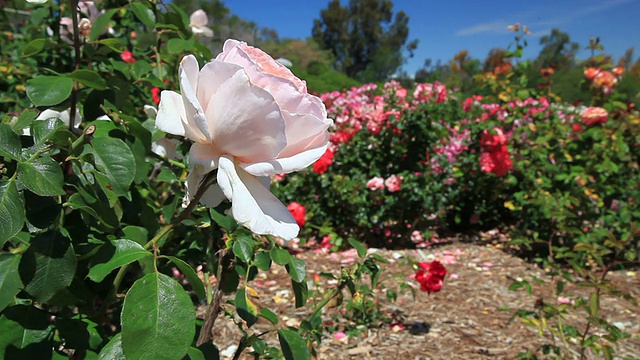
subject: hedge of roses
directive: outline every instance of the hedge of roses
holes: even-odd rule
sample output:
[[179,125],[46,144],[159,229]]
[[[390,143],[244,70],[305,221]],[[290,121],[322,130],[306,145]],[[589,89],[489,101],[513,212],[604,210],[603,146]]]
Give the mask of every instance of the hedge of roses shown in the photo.
[[[565,251],[577,243],[601,243],[607,238],[630,239],[635,219],[640,215],[638,201],[639,117],[634,108],[611,95],[603,107],[570,106],[536,94],[502,100],[478,96],[464,97],[438,83],[417,85],[415,89],[407,89],[392,81],[380,87],[370,84],[340,92],[322,94],[323,99],[336,123],[331,139],[332,145],[321,159],[308,172],[276,177],[275,191],[280,197],[302,204],[307,212],[305,235],[331,235],[335,245],[345,244],[344,240],[353,237],[375,246],[404,247],[415,241],[422,245],[438,233],[500,228],[509,233],[513,244],[539,255]],[[628,245],[629,259],[634,259],[636,244]]]

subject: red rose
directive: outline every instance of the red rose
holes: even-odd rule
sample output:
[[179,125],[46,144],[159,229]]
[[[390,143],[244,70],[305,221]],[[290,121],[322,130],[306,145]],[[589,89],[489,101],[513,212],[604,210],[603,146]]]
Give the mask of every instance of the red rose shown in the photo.
[[155,104],[158,105],[160,101],[160,88],[158,87],[152,87],[151,90],[152,98]]
[[326,172],[327,171],[329,166],[332,164],[334,155],[334,150],[331,148],[327,148],[327,149],[323,155],[314,163],[312,167],[314,172],[318,174],[322,174]]
[[129,63],[133,63],[136,61],[132,52],[127,50],[124,50],[120,55],[121,58],[124,62]]
[[287,207],[287,208],[295,220],[297,224],[301,227],[306,223],[306,208],[302,205],[296,202],[291,202]]
[[419,268],[416,273],[415,278],[421,285],[421,290],[431,293],[440,291],[443,285],[444,278],[447,272],[444,266],[438,261],[434,261],[430,263],[422,262],[418,263]]

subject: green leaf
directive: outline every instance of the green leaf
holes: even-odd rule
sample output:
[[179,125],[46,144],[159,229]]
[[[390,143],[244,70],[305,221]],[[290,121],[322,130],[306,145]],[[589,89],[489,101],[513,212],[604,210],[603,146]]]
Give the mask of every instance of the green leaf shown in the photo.
[[21,57],[30,57],[37,54],[43,50],[44,50],[47,44],[48,44],[48,40],[44,38],[39,38],[41,39],[37,39],[33,40],[26,45],[23,49]]
[[229,233],[233,232],[237,229],[238,225],[236,221],[230,216],[224,215],[220,213],[213,208],[211,208],[210,211],[211,216],[216,223],[225,230]]
[[53,328],[50,322],[50,314],[40,309],[26,305],[17,305],[4,310],[3,314],[0,318],[0,352],[3,359],[50,359],[52,355]]
[[151,9],[144,3],[139,2],[131,3],[131,7],[136,17],[149,29],[153,29],[156,21],[155,15]]
[[308,286],[306,281],[298,282],[292,280],[292,288],[294,292],[295,300],[295,307],[298,308],[305,306],[307,302],[308,298]]
[[79,69],[69,74],[69,78],[70,77],[85,85],[98,90],[103,90],[107,89],[107,84],[105,79],[100,75],[96,72],[91,70],[85,69]]
[[33,109],[26,109],[20,114],[15,122],[12,122],[11,127],[15,133],[19,134],[24,129],[30,126],[35,119],[38,115],[38,110],[31,108]]
[[270,322],[274,325],[278,325],[277,324],[279,320],[277,315],[270,310],[266,308],[262,308],[261,311],[260,316],[264,318]]
[[237,292],[235,298],[235,304],[238,315],[246,322],[248,327],[250,327],[258,321],[258,308],[251,300],[247,295],[245,287],[241,287]]
[[119,333],[114,336],[100,352],[99,355],[99,360],[108,360],[125,359],[124,353],[122,349],[121,333]]
[[252,246],[248,242],[240,240],[236,240],[233,245],[232,249],[234,254],[242,261],[247,264],[252,258],[253,254],[253,250]]
[[190,347],[187,354],[190,360],[206,360],[206,359],[202,351],[197,348],[193,347]]
[[125,142],[117,138],[105,137],[92,139],[93,154],[97,165],[101,167],[100,171],[104,173],[110,180],[112,189],[117,196],[123,196],[130,200],[129,188],[135,177],[135,159],[130,149]]
[[0,155],[8,159],[13,160],[19,160],[21,153],[21,146],[20,137],[13,131],[9,125],[5,124],[0,124]]
[[34,193],[41,196],[52,196],[66,194],[63,188],[64,176],[60,165],[50,157],[44,156],[27,162],[20,162],[17,167],[18,175],[18,180],[28,189]]
[[365,245],[360,242],[352,238],[349,238],[348,241],[357,251],[358,255],[360,258],[364,258],[367,253],[367,249]]
[[306,343],[300,335],[294,331],[289,329],[279,329],[278,334],[280,345],[285,359],[290,360],[303,360],[310,359],[310,352],[306,345]]
[[257,267],[262,270],[267,271],[271,268],[271,259],[269,253],[264,251],[257,254],[256,253],[253,264]]
[[57,118],[50,118],[45,120],[33,122],[31,127],[34,141],[37,146],[41,146],[47,143],[59,143],[58,140],[63,143],[72,136],[68,130],[68,126],[61,120]]
[[299,283],[303,282],[306,278],[306,266],[303,260],[291,256],[291,261],[285,266],[292,280]]
[[178,38],[173,38],[168,41],[167,46],[167,50],[171,53],[178,54],[184,52],[190,51],[193,47],[193,42],[191,41]]
[[154,360],[165,359],[180,359],[186,355],[195,334],[195,310],[189,296],[177,281],[166,275],[154,272],[146,275],[135,282],[125,297],[121,318],[122,324],[122,346],[125,356],[130,359],[150,359]]
[[104,39],[97,41],[101,44],[104,45],[110,49],[114,51],[119,53],[125,50],[126,48],[125,44],[124,44],[119,40],[115,38],[106,38],[108,39]]
[[197,275],[197,274],[194,270],[189,264],[182,260],[173,256],[163,256],[166,258],[178,267],[178,268],[185,276],[191,285],[192,288],[197,297],[201,300],[206,300],[206,294],[203,282]]
[[0,183],[0,219],[3,219],[0,222],[0,247],[4,246],[5,243],[14,236],[22,229],[25,219],[25,210],[14,180]]
[[9,304],[22,288],[23,286],[19,276],[18,267],[21,256],[9,253],[2,253],[0,256],[0,312]]
[[117,8],[108,10],[101,15],[93,22],[91,30],[89,37],[89,41],[93,41],[97,39],[105,30],[109,24],[110,21],[114,14],[120,10]]
[[71,78],[62,76],[37,76],[27,81],[26,91],[28,97],[35,106],[50,106],[58,104],[62,102],[68,98],[73,88],[73,81]]
[[77,262],[73,248],[69,240],[60,233],[56,232],[49,232],[40,235],[32,240],[29,248],[23,255],[19,266],[20,276],[24,284],[26,284],[25,290],[37,300],[42,303],[47,301],[57,292],[70,285],[76,272]]
[[[106,262],[94,264],[87,276],[89,278],[95,282],[99,283],[114,270],[122,266],[152,255],[149,251],[145,250],[141,245],[131,240],[125,239],[118,239],[104,244],[96,255],[96,258],[108,258]],[[112,254],[109,259],[107,254]]]
[[283,249],[279,249],[273,248],[270,252],[271,259],[277,264],[282,266],[288,264],[291,260],[291,256],[287,250]]

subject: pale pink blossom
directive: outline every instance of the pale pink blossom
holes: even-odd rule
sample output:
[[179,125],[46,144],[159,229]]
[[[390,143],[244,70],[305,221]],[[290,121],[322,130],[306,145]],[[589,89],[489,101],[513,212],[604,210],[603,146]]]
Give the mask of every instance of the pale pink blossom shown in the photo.
[[226,40],[223,52],[201,69],[195,57],[190,55],[181,60],[179,72],[181,93],[163,90],[155,126],[168,133],[183,136],[193,141],[189,154],[189,172],[186,183],[188,199],[192,199],[207,174],[215,170],[217,182],[210,186],[199,201],[207,206],[215,207],[226,198],[231,201],[230,213],[238,223],[259,234],[271,234],[289,240],[298,235],[299,227],[287,209],[269,190],[270,176],[304,169],[315,162],[327,149],[329,138],[328,129],[332,124],[320,99],[308,93],[305,82],[299,79],[288,69],[260,50],[235,40]]
[[389,192],[396,192],[400,190],[402,182],[402,178],[394,174],[394,175],[389,176],[384,182],[384,184]]
[[204,10],[200,9],[193,12],[190,16],[190,23],[189,25],[194,35],[201,35],[207,37],[213,37],[213,30],[207,27],[208,23],[208,16]]
[[384,189],[384,179],[381,177],[375,177],[373,178],[372,178],[367,182],[366,187],[371,190],[375,190]]

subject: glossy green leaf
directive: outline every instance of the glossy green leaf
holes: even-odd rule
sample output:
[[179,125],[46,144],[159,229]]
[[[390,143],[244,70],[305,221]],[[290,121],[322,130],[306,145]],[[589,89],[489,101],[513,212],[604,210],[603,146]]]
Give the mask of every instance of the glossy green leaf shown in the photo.
[[193,290],[197,297],[201,300],[206,300],[206,295],[204,285],[202,281],[198,276],[194,269],[190,265],[184,261],[176,257],[172,256],[166,256],[166,258],[176,265],[182,274],[184,274],[186,278],[190,283]]
[[229,233],[233,232],[237,229],[238,225],[236,221],[230,216],[224,215],[215,210],[216,209],[211,208],[210,211],[211,216],[216,223],[225,230]]
[[15,254],[7,253],[2,253],[0,256],[0,312],[9,304],[22,288],[23,286],[19,276],[18,267],[20,260],[20,256]]
[[306,345],[306,343],[302,337],[296,332],[292,330],[288,329],[278,329],[278,336],[281,348],[285,359],[290,360],[305,360],[310,359],[311,355],[309,350]]
[[264,318],[270,322],[274,325],[278,325],[277,324],[279,320],[277,315],[270,310],[266,308],[262,308],[260,314],[260,316]]
[[35,106],[50,106],[58,104],[64,101],[70,96],[73,86],[73,80],[70,78],[62,76],[37,76],[27,81],[26,91],[28,97]]
[[292,256],[290,262],[285,266],[292,280],[296,282],[300,283],[304,281],[306,277],[306,266],[303,260],[293,257]]
[[9,125],[5,124],[0,124],[0,156],[4,157],[11,160],[19,160],[21,153],[21,145],[20,138],[12,129]]
[[167,44],[167,48],[170,53],[178,53],[186,52],[191,50],[193,46],[193,42],[186,40],[178,38],[173,38],[169,40]]
[[253,262],[255,266],[262,270],[266,271],[270,269],[271,268],[271,264],[272,262],[269,254],[270,253],[262,251],[255,255],[254,262]]
[[135,177],[135,159],[129,147],[120,139],[108,137],[100,137],[92,140],[93,153],[96,164],[100,167],[100,171],[104,173],[111,182],[111,189],[119,196],[124,196],[130,199],[129,188]]
[[7,241],[17,234],[23,227],[25,219],[25,210],[19,193],[16,186],[15,181],[0,182],[0,219],[3,219],[0,222],[0,246],[4,246],[5,242]]
[[295,307],[298,308],[305,306],[309,297],[308,290],[308,286],[306,281],[297,282],[292,279],[292,288],[294,293],[295,299]]
[[234,243],[232,249],[234,254],[242,261],[247,264],[249,263],[253,256],[253,247],[248,242],[237,239]]
[[40,38],[31,41],[23,48],[21,57],[29,57],[37,54],[43,50],[44,50],[48,42],[48,40],[44,38]]
[[349,238],[348,241],[357,251],[358,255],[361,259],[365,257],[367,253],[367,249],[365,245],[358,241],[352,238]]
[[248,296],[245,287],[242,287],[236,292],[235,301],[236,310],[239,316],[246,322],[248,327],[250,327],[258,321],[259,315],[258,307],[254,304]]
[[206,360],[206,359],[203,353],[200,349],[194,347],[190,347],[187,354],[190,360]]
[[51,118],[41,121],[34,121],[31,126],[33,138],[36,145],[41,146],[50,143],[65,143],[72,135],[68,129],[68,125],[58,118]]
[[125,239],[118,239],[103,245],[96,257],[101,258],[105,256],[105,254],[112,254],[108,261],[96,264],[91,267],[87,276],[89,278],[95,282],[100,282],[114,270],[122,266],[152,255],[149,251],[145,250],[141,245],[131,240]]
[[286,249],[277,249],[275,248],[270,251],[271,260],[272,259],[276,264],[280,265],[284,265],[288,264],[291,260],[292,257]]
[[65,193],[63,186],[64,178],[62,170],[59,164],[50,157],[44,156],[25,162],[20,162],[17,169],[18,173],[18,180],[28,189],[34,193],[41,196],[50,196],[61,195]]
[[110,21],[113,16],[119,9],[117,8],[113,8],[103,13],[93,22],[91,30],[89,37],[89,41],[93,41],[97,39],[106,29]]
[[98,90],[103,90],[107,89],[107,84],[105,79],[100,75],[96,72],[91,70],[85,69],[78,69],[69,74],[70,77],[85,85]]
[[99,360],[114,360],[125,359],[124,353],[122,349],[121,333],[117,333],[103,348],[99,354]]
[[143,360],[180,359],[186,355],[195,335],[195,309],[189,296],[178,282],[170,277],[163,274],[154,272],[146,275],[135,282],[125,297],[121,318],[122,324],[122,347],[127,358]]
[[53,328],[50,322],[50,314],[33,306],[25,305],[17,305],[5,309],[0,317],[0,355],[3,359],[50,359],[52,355],[53,341]]
[[25,290],[39,302],[46,302],[57,292],[70,285],[76,272],[77,262],[74,250],[68,238],[57,232],[50,232],[40,235],[32,240],[29,248],[23,255],[19,266],[20,276],[22,280],[26,285]]
[[104,39],[97,41],[101,44],[104,45],[110,49],[114,51],[119,53],[125,50],[126,48],[125,44],[121,41],[115,38],[106,38],[108,39]]
[[156,17],[154,13],[145,3],[139,2],[131,3],[131,7],[136,17],[149,29],[153,29],[156,21]]
[[39,112],[35,109],[27,109],[22,111],[20,115],[18,116],[17,120],[11,123],[11,127],[15,133],[20,134],[22,130],[30,126],[37,116]]

